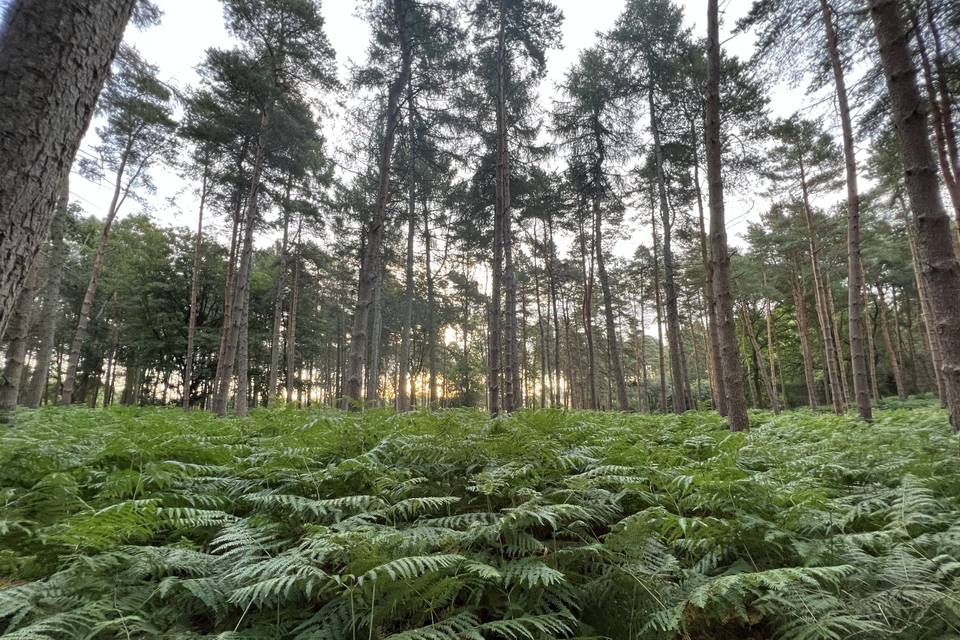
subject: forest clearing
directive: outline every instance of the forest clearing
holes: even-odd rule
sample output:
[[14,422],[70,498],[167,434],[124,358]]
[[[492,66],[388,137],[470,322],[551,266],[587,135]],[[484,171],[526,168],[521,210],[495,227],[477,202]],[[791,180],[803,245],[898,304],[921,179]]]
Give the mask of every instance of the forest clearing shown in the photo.
[[0,639],[7,640],[363,640],[936,640],[960,637],[960,118],[960,4],[955,0],[102,0],[0,0]]
[[960,445],[931,400],[912,400],[879,410],[869,426],[850,416],[752,413],[749,433],[731,433],[715,412],[662,416],[605,412],[522,411],[498,421],[475,409],[414,413],[256,410],[248,418],[219,420],[204,412],[130,408],[103,410],[52,408],[23,415],[19,427],[0,436],[0,494],[5,505],[0,526],[0,571],[16,577],[0,593],[7,638],[254,638],[439,640],[469,638],[948,638],[956,635],[960,618],[960,480],[955,467]]

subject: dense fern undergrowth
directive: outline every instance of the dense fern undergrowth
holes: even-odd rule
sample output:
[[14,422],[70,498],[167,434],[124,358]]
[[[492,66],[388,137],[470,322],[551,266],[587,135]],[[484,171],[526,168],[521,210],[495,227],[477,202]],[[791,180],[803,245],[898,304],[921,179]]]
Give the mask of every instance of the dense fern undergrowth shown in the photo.
[[0,435],[0,637],[12,639],[197,638],[391,639],[396,640],[591,638],[960,638],[960,440],[951,435],[943,412],[921,402],[881,411],[872,426],[833,416],[754,414],[749,434],[728,434],[717,415],[691,413],[679,417],[538,411],[493,421],[478,412],[452,411],[435,414],[259,412],[247,419],[217,420],[206,414],[151,409],[53,409],[19,415],[19,426]]

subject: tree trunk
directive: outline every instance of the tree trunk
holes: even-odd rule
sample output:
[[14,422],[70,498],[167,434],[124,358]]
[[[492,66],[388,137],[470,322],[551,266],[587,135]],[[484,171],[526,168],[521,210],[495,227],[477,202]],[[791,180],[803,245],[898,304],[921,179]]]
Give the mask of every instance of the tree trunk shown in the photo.
[[808,243],[809,247],[815,299],[815,305],[823,343],[825,372],[830,385],[831,395],[836,415],[842,415],[845,410],[840,376],[837,366],[837,361],[831,325],[831,316],[828,309],[822,286],[822,277],[819,266],[818,249],[816,241],[816,230],[813,222],[804,164],[800,158],[798,164],[803,205],[802,210],[808,233]]
[[290,202],[289,197],[291,185],[288,177],[284,195],[282,237],[279,258],[279,269],[275,285],[274,312],[271,336],[271,347],[266,400],[267,408],[273,408],[278,392],[278,384],[281,344],[281,332],[283,309],[283,296],[287,267],[287,252],[289,232],[289,216]]
[[235,406],[235,412],[238,417],[248,416],[250,391],[249,362],[249,307],[250,299],[248,286],[243,295],[243,307],[241,313],[241,321],[238,338],[237,357],[237,376]]
[[676,285],[674,273],[671,232],[672,224],[671,215],[667,197],[665,178],[662,167],[664,163],[652,85],[648,91],[648,104],[650,115],[650,126],[653,138],[660,211],[663,228],[663,247],[664,279],[666,298],[667,332],[669,351],[673,407],[675,413],[682,413],[690,408],[687,403],[686,374],[686,365],[682,347]]
[[897,1],[893,0],[868,0],[885,75],[905,170],[905,181],[915,223],[919,263],[928,293],[942,359],[941,365],[951,423],[955,430],[960,430],[960,266],[955,253],[949,219],[940,197],[936,167],[929,141],[926,111],[917,86],[915,70]]
[[714,294],[716,298],[717,333],[720,346],[723,376],[723,386],[726,396],[727,417],[732,431],[748,429],[748,423],[730,285],[730,264],[727,241],[723,195],[722,162],[722,135],[720,123],[720,55],[718,0],[708,0],[708,73],[705,127],[709,204],[711,215],[710,229],[711,235],[711,257],[714,279]]
[[[409,395],[409,383],[411,352],[411,340],[413,320],[414,286],[414,238],[416,230],[416,197],[415,144],[414,125],[411,105],[413,100],[412,85],[408,82],[407,90],[409,139],[408,143],[410,148],[407,202],[407,230],[405,264],[405,287],[401,333],[401,341],[398,368],[397,410],[403,412],[410,410]],[[466,360],[466,346],[464,351]]]
[[6,352],[6,361],[0,385],[0,424],[12,425],[15,420],[15,411],[23,378],[25,361],[30,334],[31,322],[39,278],[38,273],[41,263],[35,263],[24,287],[21,291],[21,297],[14,309],[12,317],[8,326],[10,339]]
[[214,413],[221,417],[226,415],[235,362],[246,300],[248,296],[253,248],[253,233],[258,213],[258,198],[267,140],[268,111],[264,110],[261,114],[254,163],[244,217],[244,230],[243,245],[239,265],[234,276],[234,284],[230,298],[230,312],[227,317],[229,321],[224,327],[223,353],[218,368],[218,378],[213,405]]
[[47,235],[56,211],[57,201],[91,117],[136,0],[107,0],[91,3],[87,0],[15,0],[6,7],[0,27],[0,203],[0,339],[4,334],[13,310]]
[[886,302],[882,286],[878,282],[876,288],[882,336],[884,341],[884,346],[887,351],[891,367],[894,377],[897,394],[899,400],[906,400],[907,396],[902,369],[899,350],[895,348],[891,335],[886,308]]
[[796,278],[791,282],[800,343],[802,353],[804,372],[804,377],[808,398],[808,405],[812,411],[816,411],[818,407],[818,400],[815,381],[813,352],[809,335],[805,304],[805,296],[802,278],[798,264]]
[[705,223],[703,199],[700,185],[699,166],[695,126],[691,120],[691,145],[693,150],[694,184],[697,200],[701,258],[705,274],[704,285],[704,296],[706,300],[707,316],[708,355],[711,373],[711,388],[714,406],[722,416],[727,416],[725,390],[724,392],[719,336],[717,332],[716,305],[713,282],[714,278],[712,264],[709,254]]
[[399,73],[391,82],[388,90],[385,117],[385,124],[378,162],[378,191],[372,218],[369,224],[366,245],[362,260],[357,303],[351,336],[349,362],[345,393],[345,408],[355,408],[361,399],[365,355],[368,349],[370,314],[380,277],[379,264],[390,192],[391,173],[390,169],[397,128],[400,118],[400,99],[411,75],[412,53],[411,36],[407,22],[408,0],[394,0],[394,5],[401,51],[401,63]]
[[57,321],[60,316],[60,289],[66,252],[64,244],[64,231],[68,214],[69,192],[69,179],[64,179],[54,219],[50,229],[50,256],[45,262],[45,282],[39,332],[39,345],[36,355],[36,363],[28,390],[26,392],[23,404],[31,408],[39,408],[48,386],[50,363],[54,349]]
[[666,413],[666,377],[663,339],[662,302],[658,248],[659,242],[656,230],[656,210],[651,201],[651,214],[653,257],[655,300],[657,328],[658,356],[658,366],[660,394],[659,412]]
[[[302,218],[300,218],[298,224],[295,256],[293,266],[293,277],[288,314],[288,320],[286,341],[285,399],[288,404],[292,402],[294,389],[297,381],[296,368],[297,325],[300,294],[301,250],[300,240],[302,227]],[[308,395],[308,403],[311,396]]]
[[833,73],[841,123],[846,176],[848,231],[847,255],[848,265],[848,321],[854,394],[860,419],[867,421],[872,420],[872,411],[865,346],[864,319],[863,274],[860,253],[860,200],[857,181],[857,173],[852,124],[845,82],[831,10],[826,0],[820,0],[821,16],[826,36],[827,48]]
[[435,409],[438,401],[437,348],[437,329],[435,320],[436,308],[436,299],[434,277],[432,266],[432,239],[430,225],[430,214],[425,192],[422,200],[424,223],[425,270],[427,289],[426,322],[425,329],[426,333],[425,356],[429,370],[428,393],[429,406]]
[[207,194],[207,186],[209,166],[205,164],[202,178],[197,231],[193,258],[191,296],[188,325],[187,342],[183,380],[183,388],[182,407],[185,411],[190,409],[192,382],[192,370],[194,355],[194,345],[196,329],[200,267],[202,248],[204,206]]
[[69,353],[66,373],[61,393],[61,404],[70,406],[72,399],[81,350],[86,337],[92,308],[99,281],[103,261],[112,226],[121,205],[128,195],[132,180],[127,182],[126,188],[123,187],[123,177],[135,138],[130,136],[120,161],[119,167],[114,177],[115,183],[112,199],[95,254],[89,281],[80,309],[77,325]]
[[768,373],[764,364],[764,360],[762,350],[756,336],[754,325],[752,320],[751,313],[746,304],[741,302],[740,309],[746,335],[753,349],[755,360],[757,365],[756,369],[764,386],[770,402],[771,410],[778,416],[780,412],[780,405],[778,396],[775,385],[775,382]]
[[582,214],[579,220],[579,234],[581,254],[581,271],[584,292],[582,310],[583,321],[587,347],[588,367],[588,384],[590,409],[595,410],[599,409],[599,401],[597,387],[597,374],[593,327],[593,308],[592,304],[593,292],[593,259],[591,251],[591,265],[588,272],[587,265],[587,255],[586,234]]

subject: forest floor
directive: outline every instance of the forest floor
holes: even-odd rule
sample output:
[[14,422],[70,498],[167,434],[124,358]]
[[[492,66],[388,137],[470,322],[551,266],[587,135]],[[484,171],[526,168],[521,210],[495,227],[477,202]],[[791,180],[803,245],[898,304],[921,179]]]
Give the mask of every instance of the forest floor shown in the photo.
[[451,638],[940,638],[960,635],[960,438],[950,433],[945,414],[927,400],[889,404],[869,426],[844,417],[798,411],[781,416],[753,413],[750,433],[730,434],[715,413],[664,416],[532,411],[495,421],[474,410],[405,414],[257,410],[250,418],[218,420],[208,414],[167,409],[50,409],[19,413],[17,426],[0,435],[0,638],[256,638],[440,640]]

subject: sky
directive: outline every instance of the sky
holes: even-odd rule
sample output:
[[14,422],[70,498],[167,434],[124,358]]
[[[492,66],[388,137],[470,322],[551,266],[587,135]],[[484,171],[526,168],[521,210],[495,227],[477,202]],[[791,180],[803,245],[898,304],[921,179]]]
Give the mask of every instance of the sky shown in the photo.
[[[208,47],[230,47],[231,39],[224,26],[222,6],[219,0],[155,0],[164,14],[160,25],[139,32],[130,26],[126,39],[138,49],[145,59],[158,66],[160,79],[181,88],[198,85],[196,68]],[[598,32],[609,29],[623,9],[625,0],[553,0],[566,16],[563,25],[563,49],[551,51],[548,56],[548,76],[541,87],[541,101],[548,106],[557,86],[581,50],[594,44]],[[197,199],[193,192],[196,186],[178,176],[173,168],[155,166],[150,172],[157,189],[142,204],[128,200],[118,217],[145,212],[162,224],[193,227],[195,223]],[[368,36],[366,24],[357,16],[358,0],[325,0],[322,4],[328,38],[336,51],[341,78],[345,79],[350,60],[360,64],[365,58]],[[87,214],[105,216],[113,188],[110,176],[98,182],[87,181],[74,170],[71,174],[71,196]],[[752,40],[750,34],[729,35],[734,23],[749,10],[752,0],[721,0],[721,35],[725,52],[745,58],[751,54]],[[765,203],[737,185],[730,185],[727,205],[729,232],[734,243],[750,221],[756,219]],[[773,87],[771,111],[776,116],[788,116],[797,106],[802,93],[786,87]],[[706,0],[678,0],[684,8],[687,22],[697,37],[705,34]],[[631,255],[645,233],[635,221],[617,242],[614,253],[624,256]],[[98,139],[95,120],[82,143],[78,158],[93,156]],[[208,222],[207,232],[228,243],[225,216],[219,216]],[[334,135],[328,141],[332,148],[344,145]]]

